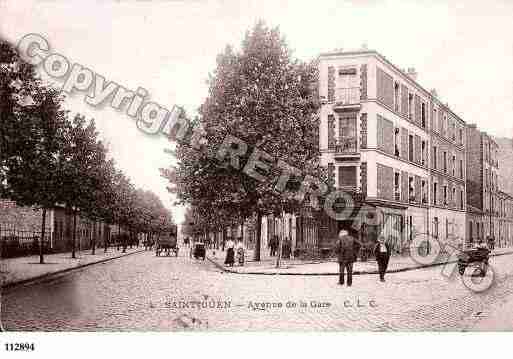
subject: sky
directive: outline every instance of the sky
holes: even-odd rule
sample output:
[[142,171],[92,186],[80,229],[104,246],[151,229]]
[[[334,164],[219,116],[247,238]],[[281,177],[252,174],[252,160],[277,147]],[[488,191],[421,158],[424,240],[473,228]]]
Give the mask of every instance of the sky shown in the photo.
[[[149,93],[148,98],[170,109],[174,105],[184,106],[189,114],[194,114],[207,95],[207,77],[215,68],[215,58],[228,44],[238,47],[246,31],[262,18],[271,26],[278,26],[299,59],[308,60],[315,58],[319,53],[339,48],[350,50],[361,48],[363,44],[379,52],[400,68],[414,67],[418,73],[418,81],[427,89],[435,88],[439,96],[451,109],[468,123],[475,123],[490,134],[501,137],[513,135],[513,20],[513,2],[505,0],[486,1],[486,6],[477,1],[418,1],[414,2],[369,0],[337,1],[243,1],[163,0],[73,1],[46,0],[34,1],[0,0],[0,36],[17,43],[26,33],[39,33],[49,41],[52,50],[129,89],[145,88]],[[148,136],[138,130],[133,120],[125,114],[106,107],[100,109],[89,106],[84,101],[85,94],[79,92],[67,98],[65,107],[94,119],[117,164],[132,180],[136,186],[154,191],[173,212],[178,224],[183,220],[184,208],[174,205],[174,197],[166,191],[167,181],[160,177],[158,169],[175,163],[173,157],[163,151],[174,145],[160,136]]]

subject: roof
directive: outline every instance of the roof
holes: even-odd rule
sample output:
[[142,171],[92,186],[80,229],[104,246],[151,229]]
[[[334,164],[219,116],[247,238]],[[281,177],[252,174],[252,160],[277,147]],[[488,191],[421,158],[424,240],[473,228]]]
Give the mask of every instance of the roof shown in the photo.
[[439,98],[435,96],[429,91],[427,90],[415,80],[411,78],[408,74],[394,64],[384,56],[375,50],[355,50],[353,51],[341,51],[325,52],[320,54],[317,58],[324,57],[336,56],[365,55],[370,55],[376,57],[387,64],[406,78],[410,82],[415,86],[421,89],[425,94],[428,97],[434,102],[449,112],[460,121],[466,124],[464,120],[447,106],[447,105],[442,103]]

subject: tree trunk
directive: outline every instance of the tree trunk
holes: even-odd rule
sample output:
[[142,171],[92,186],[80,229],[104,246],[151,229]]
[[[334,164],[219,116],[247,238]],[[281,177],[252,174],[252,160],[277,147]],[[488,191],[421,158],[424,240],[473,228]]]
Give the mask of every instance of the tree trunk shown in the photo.
[[256,261],[260,261],[261,259],[261,235],[262,225],[261,227],[262,221],[262,213],[259,211],[257,211],[257,215],[256,238],[255,248],[254,255],[254,260]]
[[96,239],[96,222],[93,222],[93,226],[92,243],[92,255],[95,255]]
[[226,235],[227,233],[226,228],[227,227],[223,226],[222,231],[222,249],[223,253],[225,251]]
[[120,224],[118,224],[118,237],[116,243],[117,241],[116,246],[117,244],[117,249],[119,252],[120,243],[121,239],[121,235]]
[[72,258],[76,258],[76,219],[76,210],[73,210],[73,224],[72,243]]
[[281,215],[280,219],[281,225],[280,231],[280,235],[278,236],[279,240],[278,252],[277,257],[276,268],[279,268],[281,264],[282,251],[283,247],[284,218],[284,214],[283,209]]
[[110,225],[109,227],[109,231],[104,233],[104,251],[106,254],[107,250],[107,246],[109,241],[110,233]]
[[[126,253],[127,246],[127,242],[129,238],[128,239],[129,234],[127,235],[128,234],[123,234],[123,246],[122,253]],[[128,233],[132,232],[131,231],[130,227],[129,229],[128,227]]]
[[241,234],[240,238],[243,243],[244,239],[244,218],[242,218],[241,221],[240,226],[241,230]]
[[43,208],[42,211],[42,225],[41,234],[39,242],[39,262],[40,264],[44,264],[44,259],[43,250],[45,233],[46,219],[46,208]]

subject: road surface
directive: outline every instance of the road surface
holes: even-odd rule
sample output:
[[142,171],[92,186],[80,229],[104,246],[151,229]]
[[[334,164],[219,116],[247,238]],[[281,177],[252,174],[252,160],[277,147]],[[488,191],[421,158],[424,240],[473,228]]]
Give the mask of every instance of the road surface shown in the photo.
[[42,283],[12,288],[2,294],[1,318],[4,329],[12,331],[110,331],[139,330],[144,331],[223,330],[313,330],[317,331],[360,330],[395,331],[408,330],[513,330],[513,254],[490,259],[496,273],[494,286],[481,293],[474,293],[465,286],[457,274],[451,279],[441,274],[441,267],[386,275],[386,283],[380,283],[374,275],[355,275],[352,288],[339,286],[335,276],[288,276],[240,275],[223,273],[208,261],[190,259],[184,252],[178,257],[155,257],[154,252],[144,252],[78,270]]

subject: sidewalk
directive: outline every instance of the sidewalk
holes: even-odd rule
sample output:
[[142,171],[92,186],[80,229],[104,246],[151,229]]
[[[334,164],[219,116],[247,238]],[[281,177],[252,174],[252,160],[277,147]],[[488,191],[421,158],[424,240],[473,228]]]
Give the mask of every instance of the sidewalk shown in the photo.
[[[226,253],[218,250],[214,258],[213,252],[209,250],[206,257],[219,268],[228,273],[243,274],[274,275],[311,275],[315,276],[330,275],[339,275],[339,270],[338,263],[334,260],[320,261],[282,260],[280,268],[276,268],[276,258],[266,258],[259,262],[252,261],[253,255],[252,251],[248,251],[246,258],[251,258],[251,260],[247,260],[244,266],[239,266],[236,264],[232,267],[228,267],[224,265],[224,261]],[[436,266],[448,263],[456,262],[446,257],[441,257],[434,263],[421,265],[408,256],[392,256],[388,266],[387,273],[399,272]],[[357,275],[368,274],[378,274],[376,261],[372,259],[365,262],[354,262],[353,274]],[[509,254],[513,254],[513,248],[500,248],[492,251],[491,256],[495,256]]]
[[91,255],[91,250],[76,252],[77,259],[71,259],[71,252],[44,255],[45,264],[39,264],[39,255],[22,257],[1,259],[0,266],[0,278],[1,288],[5,288],[35,280],[42,279],[49,276],[94,264],[103,262],[117,258],[144,251],[143,247],[126,249],[126,253],[122,253],[122,250],[117,251],[116,248],[111,247],[106,254],[103,248],[96,248],[96,255]]

